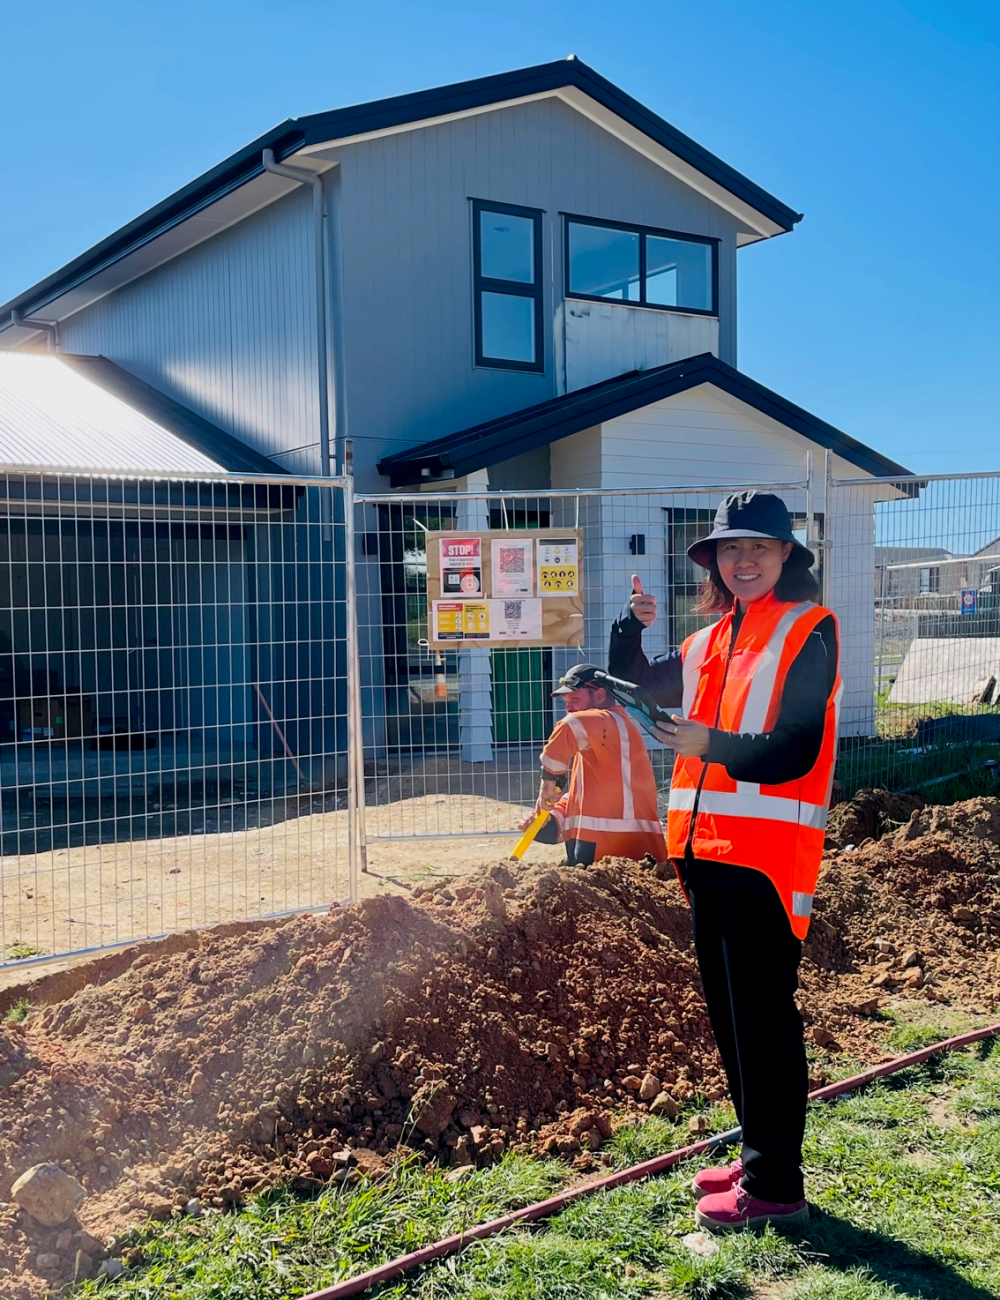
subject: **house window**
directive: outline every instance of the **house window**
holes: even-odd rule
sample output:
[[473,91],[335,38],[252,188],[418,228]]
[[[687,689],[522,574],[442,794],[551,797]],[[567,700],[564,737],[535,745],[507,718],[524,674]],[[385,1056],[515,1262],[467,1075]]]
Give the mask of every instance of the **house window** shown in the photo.
[[[709,509],[668,509],[666,513],[667,523],[667,561],[666,606],[669,646],[676,648],[689,636],[705,625],[705,616],[693,612],[706,571],[689,559],[686,548],[711,533],[716,511]],[[805,546],[807,540],[807,524],[805,514],[792,514],[792,527],[795,538]],[[811,571],[822,586],[821,552],[817,552],[817,561]],[[816,525],[822,534],[823,517],[816,515]]]
[[617,301],[660,309],[717,315],[717,241],[641,227],[624,226],[590,219],[566,217],[566,281],[568,297]]
[[936,566],[928,566],[919,568],[919,593],[923,595],[940,593],[940,568]]
[[473,200],[474,295],[475,299],[475,362],[477,366],[530,371],[544,370],[543,331],[541,211]]

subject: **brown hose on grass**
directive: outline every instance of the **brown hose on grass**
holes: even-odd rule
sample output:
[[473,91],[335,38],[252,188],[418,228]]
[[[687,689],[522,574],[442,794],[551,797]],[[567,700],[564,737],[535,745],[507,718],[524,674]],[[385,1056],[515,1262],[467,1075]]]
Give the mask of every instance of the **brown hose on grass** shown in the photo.
[[[598,1191],[607,1190],[661,1173],[683,1160],[733,1143],[739,1139],[742,1130],[736,1128],[568,1190],[552,1197],[433,1243],[361,1274],[305,1296],[301,1300],[335,1300],[356,1294],[461,1249],[470,1242],[484,1239],[518,1223],[529,1222],[550,1216],[574,1201]],[[859,1074],[811,1092],[810,1101],[828,1101],[882,1077],[921,1063],[937,1053],[948,1051],[1000,1034],[1000,1022],[938,1043],[871,1068]]]

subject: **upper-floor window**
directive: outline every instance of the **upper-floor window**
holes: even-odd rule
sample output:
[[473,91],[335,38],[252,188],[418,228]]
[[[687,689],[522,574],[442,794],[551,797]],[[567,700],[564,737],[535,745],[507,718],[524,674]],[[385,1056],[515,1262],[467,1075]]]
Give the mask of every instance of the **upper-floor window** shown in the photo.
[[643,306],[717,315],[717,240],[576,217],[566,217],[566,281],[568,297],[627,302]]
[[544,370],[541,211],[473,199],[473,235],[475,320],[475,361],[477,366],[530,371]]

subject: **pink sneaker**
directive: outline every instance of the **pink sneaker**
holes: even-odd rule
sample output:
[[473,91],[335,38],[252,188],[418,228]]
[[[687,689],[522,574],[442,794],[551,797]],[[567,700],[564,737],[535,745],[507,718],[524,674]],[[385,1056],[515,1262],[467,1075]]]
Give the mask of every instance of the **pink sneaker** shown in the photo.
[[707,1168],[696,1174],[691,1185],[696,1201],[707,1195],[714,1195],[728,1191],[739,1182],[743,1174],[742,1160],[738,1158],[727,1166]]
[[789,1203],[775,1203],[755,1198],[738,1183],[729,1190],[700,1198],[696,1211],[696,1223],[699,1228],[715,1233],[763,1228],[768,1222],[780,1226],[798,1227],[808,1223],[809,1211],[805,1200]]

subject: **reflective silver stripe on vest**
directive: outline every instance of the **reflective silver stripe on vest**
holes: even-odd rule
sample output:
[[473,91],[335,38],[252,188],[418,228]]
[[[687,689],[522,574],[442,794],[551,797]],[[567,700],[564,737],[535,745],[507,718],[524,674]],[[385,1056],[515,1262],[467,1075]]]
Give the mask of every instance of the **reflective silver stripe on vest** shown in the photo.
[[[815,829],[825,829],[827,818],[827,806],[801,802],[797,800],[756,793],[747,793],[743,791],[729,792],[702,789],[698,802],[698,811],[705,814],[785,822]],[[697,791],[693,788],[670,788],[669,811],[690,811],[694,809]]]
[[587,750],[591,747],[589,738],[584,723],[572,713],[566,713],[565,719],[576,740],[578,749],[581,753]]
[[625,720],[616,713],[611,714],[617,725],[620,741],[620,765],[622,785],[623,817],[626,821],[634,820],[634,802],[631,781],[631,748],[629,731]]
[[808,918],[811,914],[814,895],[798,892],[793,892],[792,897],[792,914],[797,917]]
[[766,646],[761,652],[753,672],[742,715],[738,728],[739,732],[762,733],[765,728],[767,716],[773,696],[783,649],[789,633],[799,618],[816,608],[810,601],[793,605],[780,619]]
[[701,670],[705,660],[711,635],[717,624],[713,624],[702,629],[694,635],[693,639],[682,659],[682,679],[683,683],[682,712],[685,717],[690,717],[694,704],[696,692]]
[[601,818],[577,815],[566,818],[565,824],[566,832],[579,829],[613,833],[633,833],[639,831],[662,835],[663,828],[660,822],[646,819]]

